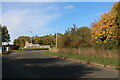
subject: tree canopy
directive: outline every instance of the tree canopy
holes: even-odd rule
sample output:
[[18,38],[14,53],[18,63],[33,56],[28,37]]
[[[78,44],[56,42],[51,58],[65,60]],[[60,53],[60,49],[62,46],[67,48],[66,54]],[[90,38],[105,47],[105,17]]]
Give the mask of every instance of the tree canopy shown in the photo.
[[1,29],[0,34],[2,38],[2,42],[9,42],[10,40],[10,36],[9,32],[7,28],[7,26],[4,26],[0,25],[0,31]]
[[26,36],[22,36],[18,37],[17,39],[15,39],[13,43],[18,46],[20,47],[24,47],[25,46],[25,42],[28,41],[30,41],[30,37]]
[[[32,41],[33,44],[46,45],[55,46],[56,42],[55,44],[56,40],[56,35],[54,34],[55,35],[49,34],[51,35],[37,36],[30,37],[28,36],[21,36],[14,40],[14,44],[20,47],[24,47],[25,46],[25,42],[28,41],[31,43]],[[60,35],[63,35],[59,33],[58,32],[58,37],[59,39]]]
[[110,12],[106,13],[104,13],[101,17],[98,22],[96,22],[92,23],[92,28],[93,26],[92,31],[92,40],[94,44],[95,45],[104,47],[103,46],[106,48],[110,48],[117,47],[120,45],[120,40],[119,42],[120,38],[120,35],[119,37],[120,33],[119,34],[120,30],[120,14],[119,16],[120,12],[120,2],[119,2],[115,4],[114,4]]
[[85,47],[89,47],[90,46],[90,42],[89,41],[91,38],[91,29],[87,27],[83,27],[77,28],[75,24],[73,24],[73,28],[68,28],[68,31],[67,29],[63,36],[59,39],[58,40],[58,45],[60,48],[64,47],[79,48],[84,46]]

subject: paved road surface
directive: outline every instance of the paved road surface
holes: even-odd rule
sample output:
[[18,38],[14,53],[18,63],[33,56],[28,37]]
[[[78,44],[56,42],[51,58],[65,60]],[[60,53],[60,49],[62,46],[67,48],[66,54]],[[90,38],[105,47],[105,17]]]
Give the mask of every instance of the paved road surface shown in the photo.
[[42,53],[42,51],[28,51],[24,52],[14,52],[6,56],[3,56],[3,76],[1,77],[6,78],[117,78],[118,76],[118,71],[110,69],[99,67],[94,66],[92,65],[88,65],[82,64],[75,62],[73,62],[66,60],[59,59],[52,57],[47,56]]

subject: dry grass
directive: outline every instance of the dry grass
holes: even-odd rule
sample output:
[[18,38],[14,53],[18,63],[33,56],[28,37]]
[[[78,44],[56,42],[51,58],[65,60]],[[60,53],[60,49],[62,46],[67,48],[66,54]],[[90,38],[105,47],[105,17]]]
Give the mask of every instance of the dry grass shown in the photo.
[[103,50],[90,48],[78,49],[64,48],[61,49],[51,48],[50,51],[53,52],[63,53],[66,54],[78,56],[84,56],[93,57],[100,58],[98,57],[103,58],[108,58],[113,59],[114,57],[114,59],[118,58],[118,50]]

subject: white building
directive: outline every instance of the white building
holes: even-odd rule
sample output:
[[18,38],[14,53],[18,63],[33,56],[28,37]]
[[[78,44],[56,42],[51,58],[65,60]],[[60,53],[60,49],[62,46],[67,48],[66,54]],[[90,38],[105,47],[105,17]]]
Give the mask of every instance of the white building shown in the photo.
[[23,48],[50,48],[50,46],[48,45],[42,45],[29,43],[27,40],[25,43],[25,47]]

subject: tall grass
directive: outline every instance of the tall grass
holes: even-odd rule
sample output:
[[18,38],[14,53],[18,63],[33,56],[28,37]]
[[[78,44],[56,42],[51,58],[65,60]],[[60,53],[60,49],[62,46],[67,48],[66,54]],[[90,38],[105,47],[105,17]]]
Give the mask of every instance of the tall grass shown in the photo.
[[48,51],[62,53],[71,55],[80,56],[94,57],[97,58],[107,58],[114,59],[118,58],[118,50],[104,50],[92,48],[84,48],[80,49],[70,48],[60,48],[62,49],[58,48],[60,49],[52,48]]
[[91,62],[95,63],[93,62],[100,64],[111,66],[118,67],[119,63],[118,60],[119,62],[118,58],[119,60],[118,55],[118,50],[117,49],[115,50],[116,49],[112,50],[104,50],[92,48],[84,48],[80,49],[66,48],[60,48],[62,49],[58,48],[60,49],[56,48],[51,48],[48,53],[47,51],[46,53],[58,56],[71,58],[80,60],[85,61]]

